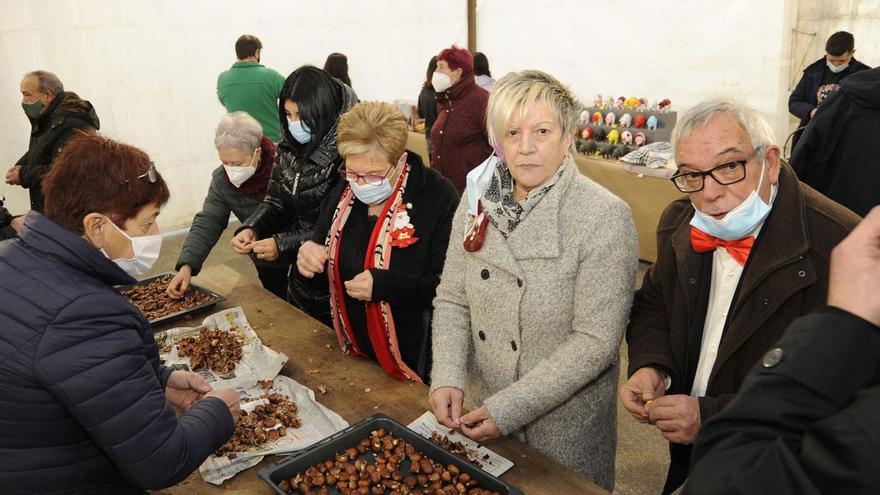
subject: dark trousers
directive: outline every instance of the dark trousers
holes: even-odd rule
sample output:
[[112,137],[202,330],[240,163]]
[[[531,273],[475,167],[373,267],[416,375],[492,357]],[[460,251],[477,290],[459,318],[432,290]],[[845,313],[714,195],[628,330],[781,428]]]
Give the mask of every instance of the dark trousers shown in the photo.
[[692,445],[688,445],[669,443],[670,457],[670,465],[668,471],[667,478],[663,489],[662,494],[670,494],[682,486],[687,479],[689,474],[690,457],[692,449]]
[[256,267],[259,279],[264,288],[280,298],[287,300],[288,274],[290,269],[289,265],[271,268],[258,266]]

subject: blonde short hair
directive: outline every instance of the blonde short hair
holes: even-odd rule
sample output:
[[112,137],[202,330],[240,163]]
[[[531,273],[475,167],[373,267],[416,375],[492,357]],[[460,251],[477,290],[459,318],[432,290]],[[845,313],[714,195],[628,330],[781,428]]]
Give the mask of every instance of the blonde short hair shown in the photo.
[[519,72],[509,73],[497,81],[489,97],[487,109],[487,131],[490,144],[499,152],[501,148],[501,137],[515,111],[519,111],[521,117],[525,116],[536,102],[543,102],[554,112],[562,128],[564,136],[573,133],[576,127],[576,119],[582,107],[570,89],[550,74],[536,70],[526,70]]
[[363,101],[354,106],[340,118],[337,128],[337,144],[340,155],[344,158],[350,154],[371,153],[381,152],[390,162],[395,162],[405,152],[408,134],[407,129],[407,120],[403,113],[393,105],[387,102],[371,101]]

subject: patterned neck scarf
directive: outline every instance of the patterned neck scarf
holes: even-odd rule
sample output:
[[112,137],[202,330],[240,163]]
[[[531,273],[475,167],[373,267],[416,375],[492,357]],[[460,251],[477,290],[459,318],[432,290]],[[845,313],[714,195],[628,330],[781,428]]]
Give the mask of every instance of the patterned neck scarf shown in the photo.
[[514,194],[514,180],[506,164],[502,161],[498,162],[495,173],[481,200],[482,206],[492,224],[507,238],[517,226],[540,201],[559,179],[570,161],[570,157],[566,156],[556,173],[543,184],[531,190],[522,201],[517,201]]

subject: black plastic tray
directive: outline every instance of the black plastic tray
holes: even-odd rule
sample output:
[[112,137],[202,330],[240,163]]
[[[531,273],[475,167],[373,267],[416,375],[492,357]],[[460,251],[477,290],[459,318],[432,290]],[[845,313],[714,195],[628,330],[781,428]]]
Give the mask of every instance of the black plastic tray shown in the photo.
[[[337,453],[357,445],[361,440],[370,436],[372,431],[382,428],[393,435],[406,441],[425,455],[444,465],[454,464],[463,472],[469,473],[481,488],[496,491],[506,495],[524,495],[518,487],[510,485],[439,446],[393,419],[381,413],[377,413],[356,424],[334,434],[284,460],[266,467],[259,472],[259,477],[271,487],[278,494],[286,494],[276,486],[281,480],[290,478],[316,464],[335,457]],[[373,458],[372,453],[368,451],[364,456],[358,457],[371,462]],[[401,470],[408,469],[409,461],[401,462]],[[330,489],[330,494],[339,494],[338,490],[334,487]]]
[[[151,326],[155,328],[169,323],[215,307],[219,303],[225,301],[225,297],[207,289],[191,283],[189,287],[193,290],[209,295],[211,298],[208,302],[198,305],[186,310],[169,314],[154,320],[148,320]],[[121,294],[121,291],[132,287],[146,285],[158,279],[169,275],[173,276],[175,272],[165,272],[139,281],[134,284],[123,286],[117,286],[116,288]]]

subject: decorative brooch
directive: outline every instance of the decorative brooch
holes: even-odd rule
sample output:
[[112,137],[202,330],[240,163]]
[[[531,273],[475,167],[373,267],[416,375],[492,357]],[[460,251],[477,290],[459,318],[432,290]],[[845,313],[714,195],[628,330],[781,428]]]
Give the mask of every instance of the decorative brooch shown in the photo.
[[420,239],[414,236],[415,231],[406,210],[412,208],[411,202],[397,206],[392,223],[391,235],[392,239],[390,243],[392,247],[404,248],[413,244]]

